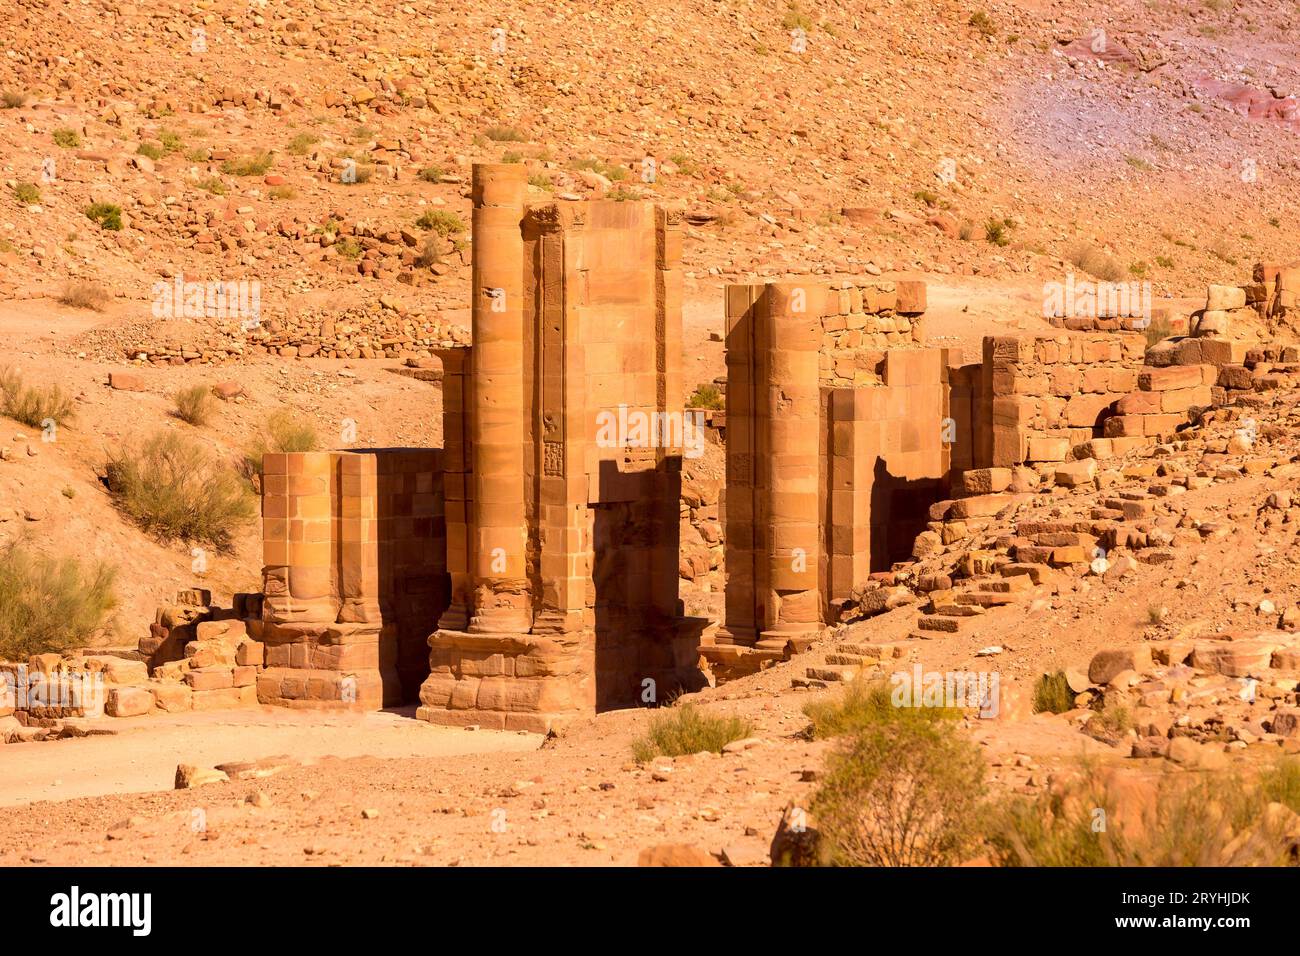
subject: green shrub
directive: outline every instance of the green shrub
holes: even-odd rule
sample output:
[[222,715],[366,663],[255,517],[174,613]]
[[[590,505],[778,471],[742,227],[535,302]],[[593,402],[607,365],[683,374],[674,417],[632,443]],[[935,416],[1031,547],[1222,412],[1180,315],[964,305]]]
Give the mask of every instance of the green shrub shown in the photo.
[[264,175],[270,168],[275,160],[270,152],[264,151],[247,156],[234,158],[223,162],[222,171],[227,174],[244,177]]
[[985,222],[984,229],[985,237],[988,242],[1000,247],[1005,247],[1011,242],[1010,231],[1012,224],[1009,219],[990,218]]
[[143,155],[152,160],[160,160],[165,153],[161,146],[146,142],[142,142],[137,149],[137,154]]
[[790,2],[783,17],[782,24],[783,29],[788,32],[800,28],[806,32],[813,30],[813,23],[811,19],[801,8],[797,2]]
[[894,704],[892,691],[887,681],[858,679],[852,682],[841,693],[824,696],[804,704],[803,712],[811,721],[811,735],[817,739],[835,737],[890,723],[913,721],[930,722],[960,717],[960,711],[954,708],[938,707],[899,707]]
[[529,184],[534,187],[549,192],[554,190],[554,185],[548,175],[539,173],[531,175],[528,180]]
[[359,242],[351,237],[343,237],[334,244],[336,254],[348,259],[358,259],[361,257],[363,250]]
[[524,132],[516,127],[494,125],[483,131],[487,139],[496,142],[527,142],[528,138]]
[[166,129],[159,130],[158,138],[165,153],[169,153],[179,152],[183,147],[183,138],[178,132]]
[[[1003,806],[991,826],[988,840],[993,861],[1000,866],[1277,866],[1290,860],[1290,846],[1281,821],[1267,811],[1268,802],[1290,785],[1271,783],[1268,771],[1257,785],[1249,785],[1236,771],[1201,774],[1173,769],[1154,782],[1136,781],[1086,763],[1079,778],[1054,788],[1035,799],[1015,798]],[[1293,770],[1283,769],[1284,779],[1294,782]]]
[[723,394],[717,386],[711,383],[701,383],[687,400],[686,407],[719,410],[725,409],[725,400]]
[[166,540],[176,539],[206,543],[220,550],[228,549],[236,531],[256,514],[256,503],[233,471],[215,461],[197,444],[171,431],[161,431],[134,448],[125,448],[109,457],[104,469],[104,482],[120,511],[144,530]]
[[449,211],[441,209],[428,209],[415,221],[417,226],[426,230],[431,230],[444,238],[463,233],[466,227],[463,221],[455,214]]
[[282,201],[291,200],[297,197],[297,192],[293,187],[286,185],[272,187],[268,192],[268,197],[273,200],[278,201]]
[[979,747],[959,734],[952,722],[906,718],[865,726],[849,737],[829,759],[826,776],[813,799],[811,808],[833,864],[853,866],[924,866],[953,865],[971,857],[986,821],[985,762]]
[[14,541],[0,549],[0,659],[25,662],[31,655],[64,651],[88,643],[117,604],[115,586],[117,571],[111,565],[101,562],[85,564],[73,557],[56,558],[35,553],[23,543]]
[[1053,673],[1041,675],[1034,688],[1033,706],[1034,712],[1047,712],[1059,714],[1074,709],[1075,694],[1070,688],[1065,673],[1059,670]]
[[318,137],[307,133],[299,133],[292,138],[286,148],[287,152],[292,155],[301,156],[307,155],[310,151],[310,148],[318,142]]
[[638,762],[646,762],[657,756],[681,756],[706,751],[719,753],[727,743],[751,736],[754,729],[750,721],[737,717],[717,717],[703,713],[689,703],[654,716],[646,735],[633,742],[633,755]]
[[995,37],[997,32],[996,26],[992,18],[984,10],[977,10],[970,17],[968,21],[968,25],[975,28],[983,37]]
[[50,420],[60,425],[70,420],[74,414],[73,400],[56,385],[42,387],[26,386],[18,373],[8,367],[0,367],[0,414],[33,428],[43,429]]
[[194,426],[203,426],[210,421],[215,412],[215,399],[211,391],[207,386],[200,384],[178,390],[174,397],[176,417]]
[[14,188],[14,194],[17,201],[24,205],[32,205],[40,202],[41,195],[38,187],[34,184],[27,182],[18,182]]
[[445,170],[440,166],[436,165],[432,165],[421,169],[418,175],[422,181],[432,183],[439,183],[445,174]]
[[522,163],[524,159],[523,154],[516,151],[507,151],[502,155],[501,160],[502,163],[511,164],[518,164]]
[[123,227],[121,216],[122,212],[119,205],[102,202],[96,202],[85,207],[82,212],[91,220],[95,222],[103,229],[113,231],[120,231]]
[[1295,813],[1300,813],[1300,759],[1292,757],[1281,757],[1261,774],[1260,783],[1261,795],[1265,801],[1283,804]]
[[308,452],[317,450],[320,446],[320,440],[315,427],[311,422],[286,409],[282,409],[272,414],[245,450],[242,466],[244,474],[249,478],[261,474],[263,456],[268,453]]
[[0,108],[9,109],[14,109],[19,108],[25,104],[27,98],[24,93],[13,91],[4,91],[0,93]]
[[215,195],[227,195],[228,189],[222,180],[216,176],[211,176],[196,181],[193,185],[197,188]]
[[82,140],[80,135],[77,131],[70,128],[60,128],[53,131],[52,136],[54,143],[62,148],[79,148],[82,144]]

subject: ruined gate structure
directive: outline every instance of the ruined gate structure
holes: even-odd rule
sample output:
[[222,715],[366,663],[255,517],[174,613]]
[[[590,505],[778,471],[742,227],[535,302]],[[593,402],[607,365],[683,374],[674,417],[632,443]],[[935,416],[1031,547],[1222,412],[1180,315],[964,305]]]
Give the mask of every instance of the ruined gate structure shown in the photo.
[[444,467],[451,602],[429,642],[431,672],[420,691],[419,717],[435,722],[542,731],[598,708],[639,703],[648,686],[659,692],[700,683],[697,650],[704,621],[684,618],[677,591],[680,472],[685,434],[681,356],[680,216],[647,203],[612,201],[524,205],[525,167],[510,164],[474,167],[473,347],[441,351],[444,368]]
[[[371,709],[419,699],[418,716],[431,722],[544,732],[604,708],[649,703],[702,683],[701,658],[722,681],[806,648],[865,583],[952,541],[1007,506],[1016,468],[1048,475],[1061,464],[1094,463],[1171,434],[1202,408],[1231,399],[1278,358],[1225,335],[1250,291],[1212,286],[1201,333],[1145,349],[1144,336],[1117,318],[1081,329],[985,339],[978,361],[966,363],[959,350],[925,347],[923,281],[806,278],[726,287],[725,619],[711,641],[701,640],[709,622],[684,616],[677,592],[681,461],[692,423],[682,409],[680,219],[675,212],[641,202],[527,202],[524,165],[476,165],[473,174],[473,346],[443,350],[443,449],[373,449],[266,456],[263,487],[264,593],[247,632],[265,647],[256,685],[262,703]],[[1287,272],[1274,286],[1300,286]]]

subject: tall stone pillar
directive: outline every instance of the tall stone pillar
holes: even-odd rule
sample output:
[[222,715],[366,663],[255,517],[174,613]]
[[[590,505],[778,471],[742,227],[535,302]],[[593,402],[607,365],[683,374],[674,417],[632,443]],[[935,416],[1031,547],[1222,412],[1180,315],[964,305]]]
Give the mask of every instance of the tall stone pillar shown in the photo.
[[764,622],[757,644],[760,649],[779,650],[792,638],[807,638],[821,629],[821,611],[818,575],[819,563],[819,352],[825,285],[798,281],[768,284],[760,302],[761,336],[767,400],[758,412],[759,433],[768,439],[759,459],[766,472],[767,491],[763,530],[766,541],[767,577]]
[[474,508],[473,549],[474,604],[469,625],[470,632],[527,633],[532,625],[532,603],[527,566],[528,533],[524,449],[525,428],[523,290],[524,249],[520,228],[527,174],[523,164],[478,164],[473,167],[473,233],[472,296],[473,344],[472,419]]
[[265,615],[268,620],[289,623],[333,623],[337,618],[339,603],[332,545],[332,459],[329,452],[291,454],[268,453],[263,460],[263,511]]

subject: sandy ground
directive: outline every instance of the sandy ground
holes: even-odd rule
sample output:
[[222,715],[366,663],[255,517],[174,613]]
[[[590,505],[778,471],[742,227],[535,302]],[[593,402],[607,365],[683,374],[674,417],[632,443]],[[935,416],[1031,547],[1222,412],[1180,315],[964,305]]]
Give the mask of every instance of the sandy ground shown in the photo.
[[[542,739],[539,735],[441,728],[414,719],[413,708],[361,715],[298,711],[267,707],[254,710],[234,710],[116,719],[111,721],[112,736],[99,735],[49,742],[44,745],[12,746],[0,749],[0,806],[16,806],[40,800],[63,800],[108,795],[172,790],[178,763],[207,767],[226,762],[241,762],[282,755],[310,763],[328,756],[397,759],[536,750]],[[104,727],[107,719],[87,723]]]

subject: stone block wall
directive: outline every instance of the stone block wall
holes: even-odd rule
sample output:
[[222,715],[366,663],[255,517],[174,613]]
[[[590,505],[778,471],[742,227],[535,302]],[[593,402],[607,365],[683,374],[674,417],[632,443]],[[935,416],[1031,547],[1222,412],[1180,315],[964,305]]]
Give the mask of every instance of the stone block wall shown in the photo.
[[985,337],[983,345],[982,387],[988,397],[991,428],[980,431],[976,467],[1007,467],[1023,463],[1058,462],[1070,458],[1074,446],[1103,436],[1105,420],[1115,413],[1115,404],[1137,388],[1145,347],[1145,337],[1136,333],[1065,333],[1028,337]]
[[850,387],[883,384],[885,356],[888,350],[924,344],[921,317],[926,308],[926,287],[923,281],[856,278],[834,281],[828,284],[822,297],[821,334],[819,366],[822,385]]
[[954,443],[944,420],[954,421],[948,399],[948,354],[940,349],[900,349],[885,354],[883,384],[869,388],[822,388],[825,453],[821,456],[824,572],[823,600],[827,606],[846,599],[876,571],[882,571],[911,555],[914,537],[926,528],[930,504],[944,496]]
[[292,706],[334,706],[352,709],[375,709],[412,699],[427,672],[425,640],[449,602],[440,449],[376,449],[265,455],[263,469],[263,525],[264,553],[262,619],[250,624],[250,634],[265,646],[265,669],[256,679],[260,701]]

